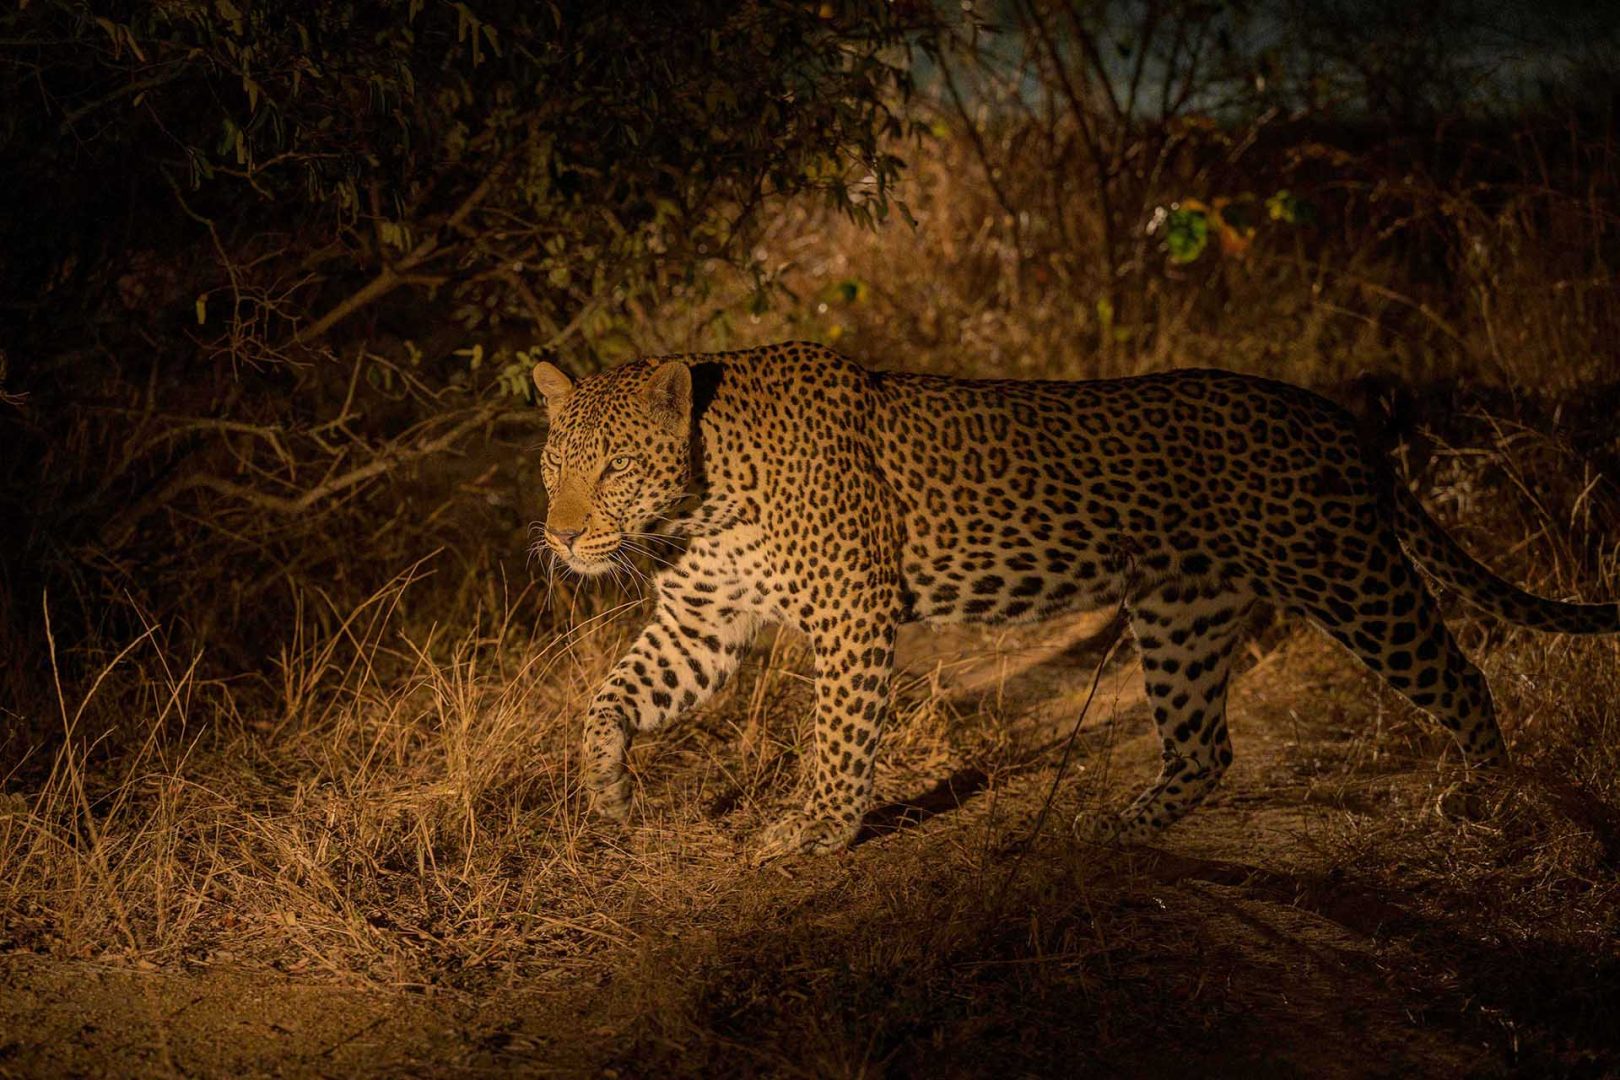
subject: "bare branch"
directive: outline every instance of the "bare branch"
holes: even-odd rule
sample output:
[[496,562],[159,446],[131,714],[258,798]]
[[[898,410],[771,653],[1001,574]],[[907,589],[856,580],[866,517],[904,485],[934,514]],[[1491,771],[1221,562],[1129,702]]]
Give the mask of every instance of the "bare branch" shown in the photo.
[[385,296],[404,281],[406,275],[438,252],[443,233],[456,231],[489,195],[504,175],[512,159],[510,154],[495,165],[440,226],[397,262],[386,267],[364,286],[321,316],[308,327],[295,333],[295,340],[303,344],[312,344],[323,337],[337,324],[363,308]]

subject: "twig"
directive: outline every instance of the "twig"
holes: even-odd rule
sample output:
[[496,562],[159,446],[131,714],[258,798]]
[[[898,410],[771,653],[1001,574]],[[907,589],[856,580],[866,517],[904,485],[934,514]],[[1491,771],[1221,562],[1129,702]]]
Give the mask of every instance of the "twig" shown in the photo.
[[997,175],[997,169],[987,148],[982,131],[969,113],[948,62],[941,56],[938,66],[953,107],[966,132],[984,176],[1004,214],[1011,225],[1013,244],[1020,257],[1017,268],[1021,280],[1024,266],[1024,248],[1019,213]]
[[1078,736],[1100,685],[1102,674],[1125,639],[1126,611],[1123,600],[1114,620],[1114,637],[1095,667],[1088,692],[1064,745],[1063,752],[1048,792],[1030,832],[1021,842],[1012,867],[1003,879],[994,904],[990,908],[991,918],[999,918],[1007,895],[1028,853],[1041,832],[1048,817],[1059,787],[1067,772]]
[[239,270],[224,246],[214,220],[194,210],[188,203],[180,186],[166,168],[159,168],[161,173],[173,192],[179,207],[185,215],[205,227],[217,256],[229,279],[232,296],[231,317],[234,329],[239,328],[243,294]]
[[175,80],[185,74],[184,70],[168,72],[126,84],[106,95],[83,105],[66,114],[59,126],[59,133],[64,135],[81,119],[93,112],[123,97],[144,92]]

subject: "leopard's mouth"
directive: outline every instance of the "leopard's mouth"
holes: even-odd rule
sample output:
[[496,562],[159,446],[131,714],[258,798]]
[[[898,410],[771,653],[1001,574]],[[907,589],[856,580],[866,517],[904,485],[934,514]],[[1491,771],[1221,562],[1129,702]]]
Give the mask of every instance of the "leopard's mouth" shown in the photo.
[[622,539],[617,533],[583,538],[570,550],[551,543],[550,548],[560,561],[572,571],[583,576],[596,576],[606,573],[616,565],[615,556],[621,548]]

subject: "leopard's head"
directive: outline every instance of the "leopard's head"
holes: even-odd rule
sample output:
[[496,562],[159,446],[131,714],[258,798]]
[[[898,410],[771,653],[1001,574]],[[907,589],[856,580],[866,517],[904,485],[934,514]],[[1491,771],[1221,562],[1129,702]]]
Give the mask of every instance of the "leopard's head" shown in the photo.
[[574,571],[589,575],[608,571],[620,549],[677,506],[686,493],[691,467],[692,377],[690,367],[679,361],[634,363],[575,382],[553,365],[541,361],[531,374],[546,404],[550,427],[542,453],[542,478],[549,497],[543,543]]

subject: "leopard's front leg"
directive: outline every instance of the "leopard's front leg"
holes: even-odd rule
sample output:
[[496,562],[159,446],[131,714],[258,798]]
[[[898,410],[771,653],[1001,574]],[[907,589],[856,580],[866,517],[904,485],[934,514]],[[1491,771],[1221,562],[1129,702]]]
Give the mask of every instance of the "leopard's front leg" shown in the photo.
[[874,761],[888,705],[898,616],[865,614],[843,619],[811,633],[817,665],[814,761],[806,781],[805,804],[765,829],[756,848],[756,862],[794,853],[824,853],[845,849],[856,835],[872,794]]
[[654,617],[624,656],[616,664],[590,704],[584,727],[584,783],[593,813],[618,821],[628,816],[631,795],[625,760],[633,735],[655,729],[710,697],[736,669],[757,635],[758,619],[749,613],[713,613],[709,594],[688,594],[672,587],[662,594]]

